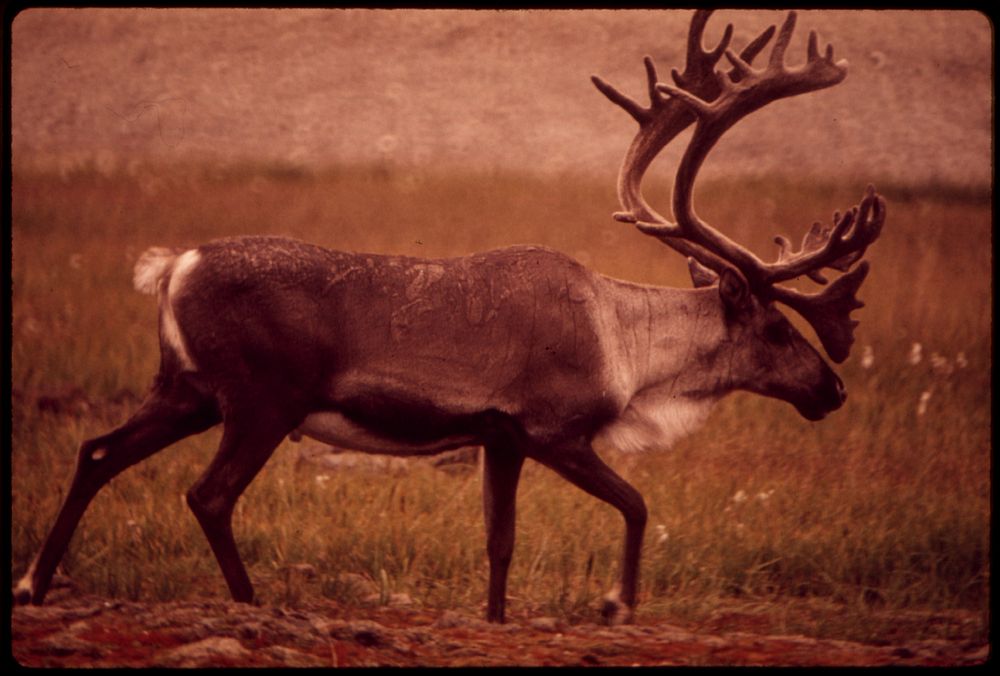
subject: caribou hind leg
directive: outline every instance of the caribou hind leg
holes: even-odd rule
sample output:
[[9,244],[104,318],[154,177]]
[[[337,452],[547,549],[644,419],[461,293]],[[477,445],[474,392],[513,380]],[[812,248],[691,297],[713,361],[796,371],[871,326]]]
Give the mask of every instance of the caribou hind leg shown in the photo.
[[49,588],[54,571],[62,558],[77,526],[90,503],[102,487],[122,471],[181,439],[206,430],[219,422],[220,418],[213,400],[200,393],[182,377],[166,378],[160,376],[136,413],[128,421],[108,434],[84,441],[79,449],[76,469],[71,485],[52,528],[40,552],[14,590],[14,602],[41,604]]
[[610,624],[630,623],[636,603],[641,549],[647,517],[647,510],[641,494],[617,474],[600,459],[587,442],[582,441],[577,445],[569,446],[536,458],[541,462],[584,491],[613,506],[623,515],[626,528],[619,586],[606,596],[602,612],[606,622]]
[[297,419],[272,402],[270,398],[258,397],[253,405],[229,410],[225,415],[223,436],[217,453],[210,465],[187,493],[187,502],[198,521],[209,543],[235,601],[249,603],[253,601],[254,594],[253,587],[239,554],[232,532],[232,515],[237,500],[265,464],[284,437],[293,431],[301,421],[301,415]]

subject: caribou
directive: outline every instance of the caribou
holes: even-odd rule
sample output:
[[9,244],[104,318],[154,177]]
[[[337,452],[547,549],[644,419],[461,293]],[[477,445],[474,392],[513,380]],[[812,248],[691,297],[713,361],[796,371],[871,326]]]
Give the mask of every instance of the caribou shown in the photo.
[[[525,458],[535,460],[622,513],[625,529],[619,581],[605,598],[600,612],[611,623],[631,621],[637,601],[640,555],[647,513],[642,495],[595,454],[595,440],[629,451],[665,446],[703,421],[714,402],[737,389],[787,401],[806,419],[816,422],[845,403],[845,386],[821,355],[777,308],[780,302],[808,321],[827,355],[835,364],[846,360],[854,339],[856,294],[869,269],[862,255],[882,231],[886,204],[870,184],[858,205],[808,230],[798,251],[782,236],[776,261],[767,263],[702,220],[694,210],[693,189],[700,166],[723,132],[770,102],[834,86],[847,76],[847,61],[834,61],[831,45],[821,54],[811,32],[805,64],[789,68],[784,61],[797,16],[791,12],[779,30],[770,27],[737,53],[731,48],[732,24],[711,51],[702,46],[709,11],[696,11],[689,26],[685,70],[672,69],[672,84],[660,82],[652,59],[644,58],[650,103],[645,107],[594,75],[594,86],[640,125],[620,169],[617,189],[621,208],[614,216],[687,257],[694,289],[665,288],[608,278],[553,250],[537,246],[515,246],[458,258],[432,259],[337,252],[287,238],[256,236],[221,239],[190,249],[150,248],[135,264],[135,289],[158,297],[161,363],[148,393],[135,413],[120,427],[81,444],[72,482],[45,544],[13,591],[16,602],[41,604],[79,520],[98,491],[120,472],[185,437],[223,424],[218,453],[186,495],[236,602],[252,602],[254,590],[235,543],[231,523],[235,502],[285,437],[302,434],[332,444],[381,454],[424,455],[471,444],[482,446],[486,549],[489,565],[487,620],[504,622],[507,576],[514,548],[516,490]],[[662,148],[692,123],[695,128],[677,169],[672,198],[674,223],[647,206],[640,189],[643,174]],[[804,275],[825,288],[812,294],[779,285]],[[762,68],[751,64],[777,33],[769,58]],[[827,286],[826,269],[843,273]],[[724,55],[729,67],[716,69]]]

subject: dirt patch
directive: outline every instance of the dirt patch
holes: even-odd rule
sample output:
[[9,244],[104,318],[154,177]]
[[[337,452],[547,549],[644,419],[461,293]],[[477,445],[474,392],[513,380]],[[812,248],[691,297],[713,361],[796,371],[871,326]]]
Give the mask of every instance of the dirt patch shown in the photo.
[[922,640],[889,645],[873,645],[792,635],[765,635],[745,630],[746,621],[732,623],[741,630],[686,626],[648,619],[629,626],[609,627],[587,622],[571,625],[552,617],[513,617],[506,625],[492,625],[469,612],[390,607],[348,608],[326,599],[292,608],[253,606],[223,601],[152,603],[121,602],[55,589],[47,606],[14,608],[12,615],[12,655],[21,665],[33,667],[195,667],[290,666],[295,667],[366,666],[443,666],[556,665],[561,666],[746,665],[959,666],[985,663],[989,656],[989,645],[965,640]]

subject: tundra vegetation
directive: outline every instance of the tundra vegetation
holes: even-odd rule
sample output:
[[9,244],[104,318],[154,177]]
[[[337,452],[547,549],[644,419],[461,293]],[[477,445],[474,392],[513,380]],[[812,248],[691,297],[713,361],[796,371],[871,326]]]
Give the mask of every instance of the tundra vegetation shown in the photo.
[[[739,392],[720,402],[702,428],[668,448],[633,456],[602,448],[601,455],[644,495],[650,513],[641,566],[639,617],[702,621],[732,604],[758,604],[787,631],[861,640],[885,639],[909,611],[971,611],[978,619],[975,638],[988,634],[992,308],[989,193],[938,185],[911,186],[866,173],[890,205],[890,224],[866,256],[872,267],[864,287],[854,352],[838,369],[850,396],[842,409],[813,424],[782,402]],[[132,289],[132,264],[149,245],[184,247],[239,233],[287,235],[335,249],[436,257],[460,255],[515,243],[543,244],[565,252],[607,276],[686,288],[691,282],[682,258],[609,216],[617,207],[611,176],[480,174],[388,166],[331,168],[313,171],[281,166],[202,167],[137,165],[129,167],[76,167],[58,173],[16,172],[13,184],[11,508],[12,577],[17,580],[41,545],[73,473],[78,444],[123,422],[144,393],[158,364],[155,303]],[[298,447],[286,440],[238,503],[234,523],[236,541],[263,603],[293,604],[312,593],[350,604],[364,604],[342,574],[363,574],[379,586],[383,602],[402,592],[426,608],[477,609],[486,597],[488,566],[484,543],[479,472],[455,474],[416,464],[406,476],[335,472],[297,463]],[[219,447],[215,429],[169,448],[115,478],[93,501],[72,541],[61,568],[81,590],[106,596],[150,601],[229,596],[213,556],[183,497]],[[621,515],[539,465],[527,463],[519,491],[516,551],[510,574],[508,615],[551,614],[573,621],[595,619],[601,596],[618,579]],[[803,232],[802,215],[819,216],[855,203],[865,184],[802,182],[763,177],[700,183],[698,203],[702,216],[754,251],[773,251],[773,234]],[[298,562],[315,566],[317,578],[301,582],[283,572]],[[647,178],[646,194],[666,194],[668,175]],[[927,625],[917,629],[929,636],[969,630]],[[787,313],[804,335],[814,336],[806,323]]]

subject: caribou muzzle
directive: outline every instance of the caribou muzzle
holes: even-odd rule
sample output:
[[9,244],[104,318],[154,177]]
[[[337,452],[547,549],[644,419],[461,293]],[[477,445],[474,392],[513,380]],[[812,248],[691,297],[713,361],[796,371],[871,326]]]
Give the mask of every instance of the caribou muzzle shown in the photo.
[[813,396],[792,402],[795,407],[804,418],[813,422],[821,420],[827,415],[841,407],[847,398],[847,392],[841,379],[833,371],[828,371],[825,375],[823,384],[812,392]]

